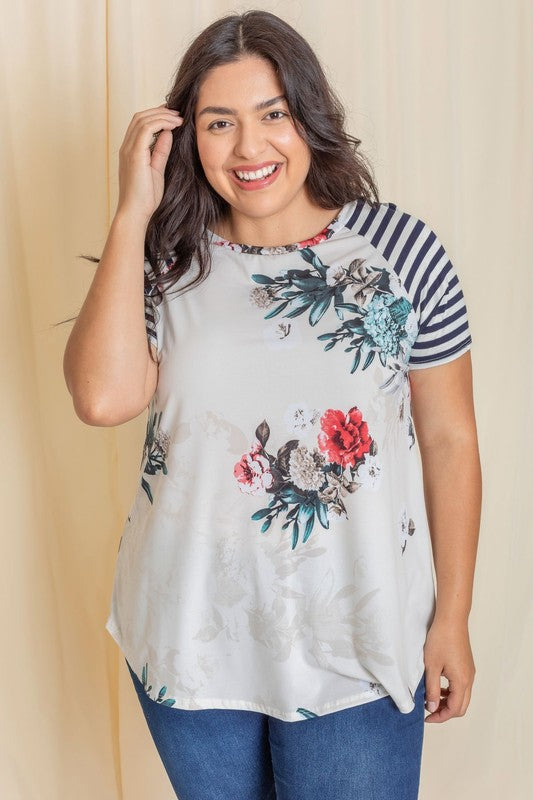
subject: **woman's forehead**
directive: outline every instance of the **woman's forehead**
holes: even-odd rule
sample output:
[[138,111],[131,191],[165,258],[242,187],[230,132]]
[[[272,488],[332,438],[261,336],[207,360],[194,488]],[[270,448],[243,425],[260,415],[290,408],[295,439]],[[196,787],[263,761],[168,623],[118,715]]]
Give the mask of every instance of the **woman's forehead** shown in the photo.
[[199,89],[197,106],[204,105],[230,106],[234,107],[238,105],[254,107],[272,97],[282,95],[283,90],[276,73],[271,64],[263,59],[249,57],[238,61],[213,67],[207,74],[201,83]]

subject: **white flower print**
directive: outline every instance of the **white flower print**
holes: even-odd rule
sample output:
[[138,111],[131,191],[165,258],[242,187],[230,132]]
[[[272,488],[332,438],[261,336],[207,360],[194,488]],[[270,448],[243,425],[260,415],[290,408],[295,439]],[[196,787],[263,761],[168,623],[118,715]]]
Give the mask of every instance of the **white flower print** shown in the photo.
[[346,275],[346,270],[339,263],[339,265],[327,267],[326,274],[326,285],[333,286],[341,282]]
[[417,337],[418,331],[418,324],[416,314],[413,308],[407,317],[404,327],[405,329],[406,337],[411,348]]
[[397,297],[401,297],[402,289],[402,285],[400,280],[398,276],[392,269],[389,273],[389,287],[393,294]]
[[321,412],[317,409],[310,409],[306,403],[293,403],[288,406],[284,418],[287,431],[291,434],[302,436],[306,434],[318,420]]
[[268,308],[273,304],[273,299],[270,289],[263,286],[255,287],[250,291],[250,298],[251,302],[259,308]]
[[304,490],[319,490],[325,481],[323,469],[326,460],[323,454],[315,447],[310,451],[304,444],[291,450],[289,458],[289,471],[291,479],[296,486]]
[[412,536],[415,531],[415,525],[413,520],[408,517],[405,507],[400,516],[398,530],[402,556],[405,551],[408,536]]
[[360,484],[372,490],[377,490],[381,482],[382,474],[381,475],[382,468],[380,463],[376,456],[367,455],[364,461],[359,466],[357,470],[357,474]]

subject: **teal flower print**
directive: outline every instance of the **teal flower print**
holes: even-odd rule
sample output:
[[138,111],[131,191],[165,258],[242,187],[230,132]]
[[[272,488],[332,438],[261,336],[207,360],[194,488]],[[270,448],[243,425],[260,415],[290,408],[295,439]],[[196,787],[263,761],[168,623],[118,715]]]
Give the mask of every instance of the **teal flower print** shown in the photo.
[[[154,476],[157,472],[162,471],[164,475],[168,474],[166,463],[166,458],[168,453],[170,438],[160,427],[162,412],[151,411],[149,415],[141,463],[146,459],[145,467],[143,473]],[[141,484],[148,497],[150,503],[153,503],[153,497],[150,485],[143,475],[141,480]]]
[[[174,698],[170,698],[163,700],[164,695],[166,694],[167,688],[166,686],[162,686],[160,689],[156,698],[150,698],[156,702],[166,706],[173,706],[176,702]],[[152,686],[148,684],[148,663],[145,663],[142,669],[142,684],[145,691],[149,696]]]
[[318,340],[327,342],[323,350],[328,351],[341,342],[346,343],[345,352],[355,351],[350,372],[355,372],[364,356],[363,370],[369,366],[377,355],[385,368],[401,363],[406,364],[413,343],[412,306],[408,299],[399,292],[399,279],[384,268],[368,266],[363,259],[355,259],[346,268],[341,265],[326,266],[311,248],[302,248],[298,252],[314,269],[287,269],[274,278],[261,274],[252,274],[252,279],[261,286],[251,292],[251,301],[259,308],[273,307],[263,318],[269,319],[283,312],[283,317],[292,318],[308,312],[309,325],[315,326],[332,305],[342,324],[334,330],[317,336]]
[[410,305],[403,297],[400,301],[392,295],[381,295],[374,298],[370,303],[362,322],[365,335],[369,340],[369,347],[377,346],[383,355],[382,361],[386,361],[388,356],[397,357],[401,339],[405,332],[404,325],[410,310]]

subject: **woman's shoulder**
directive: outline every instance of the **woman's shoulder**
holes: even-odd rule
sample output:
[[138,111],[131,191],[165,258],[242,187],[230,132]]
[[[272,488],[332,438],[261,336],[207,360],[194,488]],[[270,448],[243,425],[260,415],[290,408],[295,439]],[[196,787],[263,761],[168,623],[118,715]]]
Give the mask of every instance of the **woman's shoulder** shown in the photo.
[[428,223],[420,215],[417,211],[407,209],[402,203],[398,204],[397,202],[390,200],[382,200],[374,203],[362,198],[353,202],[359,212],[363,211],[368,214],[376,216],[387,216],[387,218],[401,218],[406,221],[410,220],[427,225]]
[[403,257],[407,258],[419,250],[422,244],[426,249],[433,248],[445,251],[444,245],[434,225],[417,211],[408,209],[404,206],[390,200],[372,204],[365,199],[355,204],[354,212],[346,224],[353,232],[365,236],[379,249],[384,251],[384,255],[401,246]]

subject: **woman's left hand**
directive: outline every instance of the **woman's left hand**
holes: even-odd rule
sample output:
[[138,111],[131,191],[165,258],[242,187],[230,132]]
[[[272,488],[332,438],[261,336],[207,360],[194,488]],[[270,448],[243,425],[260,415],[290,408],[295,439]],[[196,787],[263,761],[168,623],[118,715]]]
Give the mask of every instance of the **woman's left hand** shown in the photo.
[[[425,722],[443,722],[451,718],[464,715],[470,702],[471,692],[476,671],[469,639],[468,622],[462,619],[458,620],[436,616],[428,632],[424,648],[426,708],[432,713],[425,717]],[[440,687],[440,676],[445,675],[449,683],[449,687]],[[435,705],[429,705],[433,701]]]

